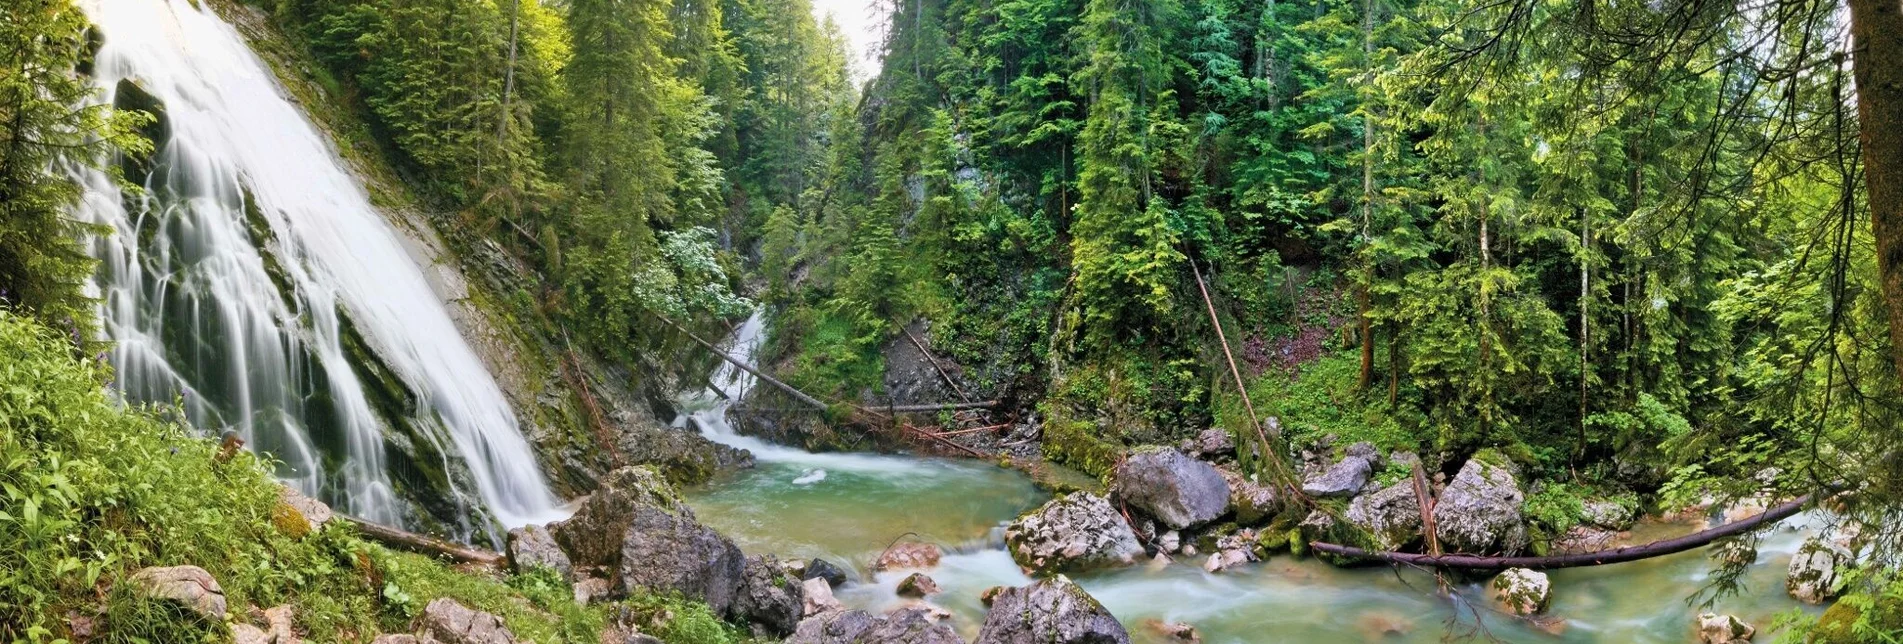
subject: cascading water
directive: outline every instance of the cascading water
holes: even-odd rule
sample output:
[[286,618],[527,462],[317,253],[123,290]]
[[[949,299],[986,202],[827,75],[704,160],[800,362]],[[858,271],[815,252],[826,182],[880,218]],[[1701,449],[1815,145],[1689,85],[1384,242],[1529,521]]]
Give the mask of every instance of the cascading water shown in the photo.
[[[391,483],[389,445],[404,445],[408,454],[435,454],[416,466],[444,472],[464,467],[476,498],[455,490],[457,476],[448,476],[465,537],[491,531],[491,524],[468,510],[480,509],[505,526],[544,522],[562,515],[499,387],[461,335],[419,267],[317,130],[283,95],[270,71],[232,26],[189,0],[87,0],[84,8],[105,38],[93,71],[108,101],[134,84],[162,104],[164,138],[152,161],[143,191],[127,194],[103,173],[80,173],[87,192],[77,215],[113,230],[94,242],[104,330],[113,342],[118,385],[130,399],[166,402],[182,397],[188,416],[203,429],[231,428],[282,462],[280,475],[296,487],[371,520],[401,524],[410,515]],[[406,435],[391,429],[392,420],[421,428]]]

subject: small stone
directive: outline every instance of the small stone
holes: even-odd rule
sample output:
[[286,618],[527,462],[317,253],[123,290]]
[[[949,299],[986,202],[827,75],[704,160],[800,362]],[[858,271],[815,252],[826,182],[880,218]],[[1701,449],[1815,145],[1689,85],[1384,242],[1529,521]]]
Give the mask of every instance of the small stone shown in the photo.
[[490,613],[474,610],[450,598],[439,598],[429,603],[424,610],[419,631],[427,638],[433,638],[444,644],[514,644],[518,641],[500,617]]
[[1512,613],[1524,616],[1542,612],[1550,602],[1550,582],[1546,574],[1523,568],[1510,568],[1495,577],[1490,584],[1494,598],[1499,601]]
[[899,582],[896,589],[897,594],[902,597],[923,598],[938,593],[940,590],[935,580],[923,573],[913,573]]
[[1193,439],[1186,442],[1184,452],[1203,458],[1210,458],[1231,455],[1236,451],[1236,444],[1227,430],[1220,428],[1211,428],[1202,431]]
[[882,553],[872,567],[877,571],[912,569],[926,570],[937,566],[943,555],[942,550],[935,544],[919,542],[906,542],[895,544]]
[[1700,644],[1734,644],[1751,640],[1755,634],[1755,628],[1730,615],[1720,615],[1709,613],[1699,615],[1697,627]]
[[206,619],[214,621],[223,621],[227,611],[226,599],[217,581],[203,568],[188,566],[152,567],[140,570],[131,577],[131,581],[139,585],[148,597],[173,601]]
[[831,587],[838,587],[848,582],[848,575],[843,569],[823,559],[815,558],[808,562],[800,576],[802,580],[819,578],[825,580]]
[[1163,553],[1174,553],[1178,551],[1181,546],[1181,538],[1179,532],[1173,530],[1164,533],[1158,537],[1157,544],[1158,550]]

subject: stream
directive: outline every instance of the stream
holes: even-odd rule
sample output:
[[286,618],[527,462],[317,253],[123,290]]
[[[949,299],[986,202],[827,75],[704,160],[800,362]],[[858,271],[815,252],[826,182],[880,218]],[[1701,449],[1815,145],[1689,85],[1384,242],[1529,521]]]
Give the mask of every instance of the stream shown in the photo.
[[[1511,642],[1691,642],[1697,608],[1686,601],[1708,582],[1711,565],[1703,549],[1644,561],[1550,572],[1554,594],[1544,627],[1491,609],[1480,581],[1458,587],[1460,602],[1436,598],[1431,576],[1381,567],[1347,569],[1284,554],[1217,575],[1203,572],[1200,559],[1185,558],[1167,566],[1151,563],[1074,578],[1123,622],[1136,642],[1170,642],[1144,625],[1151,619],[1195,625],[1207,643],[1376,641],[1387,642],[1439,642],[1449,635],[1473,634]],[[1002,526],[1050,497],[1019,473],[982,461],[867,454],[813,453],[737,434],[724,418],[729,404],[744,397],[754,379],[724,363],[711,379],[714,387],[684,399],[682,425],[690,423],[712,440],[754,452],[757,467],[727,474],[687,495],[699,518],[751,553],[770,553],[785,559],[824,558],[853,572],[857,580],[836,591],[846,605],[878,613],[904,604],[894,586],[911,571],[869,574],[870,563],[892,542],[901,538],[934,542],[947,551],[940,566],[928,572],[944,591],[930,600],[953,613],[953,626],[968,638],[976,635],[985,614],[977,596],[987,587],[1031,583],[1003,549]],[[1803,606],[1783,592],[1784,570],[1808,531],[1802,514],[1765,533],[1741,594],[1718,601],[1715,612],[1733,614],[1761,629],[1760,642],[1777,615]],[[755,314],[729,340],[728,351],[749,362],[763,337],[764,322]],[[1692,531],[1691,524],[1646,522],[1633,529],[1633,541],[1642,542]]]

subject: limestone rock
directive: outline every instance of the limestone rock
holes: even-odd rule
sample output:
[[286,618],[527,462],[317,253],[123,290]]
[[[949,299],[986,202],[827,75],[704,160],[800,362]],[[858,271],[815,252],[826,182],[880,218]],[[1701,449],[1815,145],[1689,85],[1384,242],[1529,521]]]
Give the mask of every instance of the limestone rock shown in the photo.
[[1345,515],[1345,520],[1371,535],[1375,549],[1389,551],[1399,550],[1421,537],[1422,523],[1420,503],[1412,485],[1404,482],[1354,497]]
[[923,573],[914,573],[902,579],[897,585],[896,592],[901,597],[922,598],[938,593],[940,590],[935,580]]
[[1105,498],[1091,493],[1081,492],[1058,497],[1011,523],[1005,531],[1007,549],[1018,564],[1037,573],[1067,572],[1130,564],[1144,552],[1133,531]]
[[1705,613],[1698,616],[1697,629],[1700,644],[1737,644],[1751,640],[1755,634],[1755,628],[1730,615],[1718,615],[1710,613]]
[[444,644],[514,644],[518,641],[498,616],[469,608],[452,599],[440,597],[427,605],[420,620],[419,634],[426,640],[433,639]]
[[1227,430],[1220,428],[1210,428],[1198,433],[1195,438],[1185,441],[1180,450],[1189,455],[1205,459],[1227,456],[1234,454],[1236,449],[1236,444]]
[[1061,575],[1018,588],[1007,588],[995,594],[975,644],[1130,644],[1130,637],[1122,625],[1100,603],[1066,577]]
[[1553,555],[1578,554],[1601,551],[1612,548],[1618,541],[1620,534],[1606,529],[1590,525],[1581,524],[1573,526],[1552,541],[1550,551]]
[[1147,629],[1169,641],[1179,642],[1198,643],[1202,641],[1201,636],[1194,627],[1188,624],[1173,622],[1166,622],[1156,619],[1147,619],[1142,623]]
[[1257,483],[1232,469],[1218,468],[1229,488],[1232,505],[1237,523],[1244,525],[1256,525],[1273,516],[1278,510],[1278,495],[1273,487]]
[[784,642],[787,644],[963,644],[963,640],[948,626],[932,619],[928,611],[918,608],[904,608],[883,617],[875,617],[860,610],[839,610],[824,612],[801,621],[793,635]]
[[1633,511],[1624,505],[1608,500],[1599,499],[1584,501],[1584,521],[1588,524],[1608,530],[1619,531],[1631,528],[1636,519]]
[[937,566],[943,555],[942,550],[935,544],[920,542],[903,542],[891,546],[874,562],[873,569],[878,571],[912,569],[929,569]]
[[1443,491],[1436,502],[1434,517],[1439,541],[1444,551],[1478,554],[1501,553],[1517,553],[1528,545],[1528,536],[1521,509],[1525,497],[1513,473],[1507,466],[1483,462],[1479,459],[1470,459]]
[[1305,494],[1316,497],[1352,497],[1364,487],[1373,473],[1373,461],[1368,455],[1349,455],[1318,473],[1307,477],[1302,484],[1302,489]]
[[1185,529],[1206,523],[1220,517],[1228,510],[1230,498],[1229,486],[1220,473],[1211,465],[1170,449],[1148,449],[1134,452],[1116,469],[1112,490],[1114,495],[1173,529]]
[[1838,593],[1835,588],[1841,568],[1852,561],[1851,554],[1840,546],[1813,536],[1805,540],[1794,555],[1788,568],[1786,584],[1787,590],[1792,597],[1810,604],[1820,604],[1836,597]]
[[543,567],[556,571],[564,581],[573,581],[574,569],[567,555],[556,542],[552,534],[542,526],[530,525],[510,530],[507,534],[506,549],[510,565],[515,572],[522,573],[534,567]]
[[782,636],[792,633],[803,616],[805,603],[803,583],[786,572],[778,560],[770,555],[748,557],[745,561],[744,574],[728,613],[733,621],[756,625],[768,633]]
[[692,512],[657,473],[646,467],[624,467],[603,478],[602,488],[583,501],[571,519],[551,524],[548,529],[576,567],[617,571],[615,593],[626,594],[637,591],[677,592],[689,598],[706,602],[717,614],[726,614],[741,581],[745,566],[744,556],[730,540],[696,521]]
[[1531,615],[1544,611],[1550,601],[1551,584],[1546,574],[1523,568],[1510,568],[1497,575],[1489,585],[1493,597],[1515,615]]
[[153,598],[173,601],[194,613],[210,621],[223,621],[227,611],[227,602],[221,587],[209,573],[200,567],[187,565],[168,567],[151,567],[140,570],[130,578],[146,595]]
[[309,497],[286,485],[280,485],[280,502],[297,513],[308,526],[310,530],[317,530],[336,516],[327,504]]
[[843,610],[844,606],[833,595],[832,586],[823,579],[819,578],[803,579],[802,586],[803,590],[802,599],[802,618],[809,617],[830,611]]
[[620,563],[621,551],[627,530],[636,509],[651,508],[692,517],[691,512],[659,474],[650,468],[635,466],[617,469],[603,478],[599,489],[579,503],[576,511],[569,519],[549,524],[547,529],[565,552],[575,567],[613,569]]
[[576,582],[572,586],[575,602],[584,605],[590,604],[597,600],[608,597],[612,590],[612,584],[607,579],[596,577],[589,577]]

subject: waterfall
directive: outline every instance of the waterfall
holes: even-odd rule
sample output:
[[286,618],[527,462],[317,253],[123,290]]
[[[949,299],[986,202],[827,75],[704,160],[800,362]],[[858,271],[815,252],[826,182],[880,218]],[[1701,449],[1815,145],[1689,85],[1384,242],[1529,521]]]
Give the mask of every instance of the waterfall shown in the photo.
[[[128,80],[163,103],[165,137],[145,178],[142,191],[123,191],[103,173],[79,172],[86,191],[76,216],[111,229],[92,244],[101,265],[95,286],[118,386],[132,400],[167,402],[182,398],[185,413],[200,429],[237,431],[255,448],[277,459],[285,482],[370,520],[401,525],[413,516],[392,481],[392,460],[416,456],[411,469],[434,471],[449,484],[464,537],[494,531],[486,515],[505,527],[544,522],[563,516],[503,393],[459,331],[402,241],[310,121],[285,97],[275,78],[234,27],[189,0],[82,0],[85,10],[105,38],[94,72],[108,102]],[[391,427],[393,418],[414,428],[406,433]],[[476,487],[470,496],[458,479]]]

